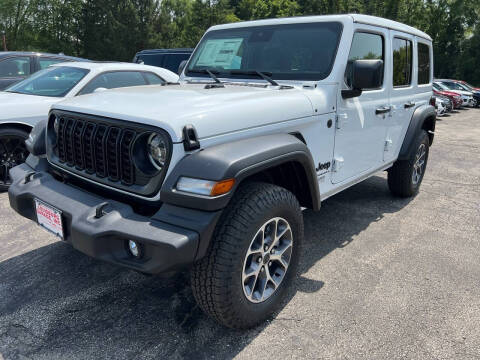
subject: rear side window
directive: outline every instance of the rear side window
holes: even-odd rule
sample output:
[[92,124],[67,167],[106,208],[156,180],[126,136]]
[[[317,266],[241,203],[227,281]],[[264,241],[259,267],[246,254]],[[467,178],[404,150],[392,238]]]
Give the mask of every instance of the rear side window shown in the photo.
[[145,85],[147,84],[145,79],[140,72],[132,71],[122,71],[120,72],[110,72],[102,74],[98,76],[88,83],[82,90],[79,94],[80,95],[90,94],[99,88],[111,89],[134,86]]
[[353,78],[353,62],[356,60],[384,60],[384,46],[383,37],[380,35],[371,33],[357,32],[354,36],[348,60],[345,76],[345,81],[347,86],[351,87]]
[[148,65],[153,66],[162,67],[164,58],[163,54],[153,54],[145,55],[147,54],[143,55],[139,55],[137,59],[137,63],[143,63],[144,65]]
[[398,87],[407,86],[411,84],[412,71],[412,41],[399,38],[393,38],[393,86]]
[[30,75],[30,57],[13,57],[15,58],[10,58],[0,61],[0,77],[19,77],[26,76]]
[[418,85],[426,84],[430,84],[430,50],[428,45],[422,43],[418,43]]
[[165,81],[158,76],[152,73],[148,72],[144,72],[143,74],[146,78],[149,84],[153,85],[162,84],[165,82]]

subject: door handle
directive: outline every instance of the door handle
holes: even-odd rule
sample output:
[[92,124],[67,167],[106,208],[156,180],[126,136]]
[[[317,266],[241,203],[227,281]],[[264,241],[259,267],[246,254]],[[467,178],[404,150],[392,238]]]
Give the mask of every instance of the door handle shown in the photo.
[[391,111],[391,107],[380,107],[382,108],[377,108],[375,112],[377,114],[375,115],[383,114],[387,113]]
[[415,102],[409,101],[408,103],[404,104],[404,108],[407,109],[415,106],[416,104]]

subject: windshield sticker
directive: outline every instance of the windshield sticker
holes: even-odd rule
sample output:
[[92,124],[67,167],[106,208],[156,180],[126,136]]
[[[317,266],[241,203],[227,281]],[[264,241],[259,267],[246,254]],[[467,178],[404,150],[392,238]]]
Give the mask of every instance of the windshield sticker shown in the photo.
[[207,40],[203,50],[196,64],[198,66],[221,67],[225,69],[237,69],[236,63],[239,63],[238,59],[238,52],[243,41],[243,38],[235,38],[233,39],[223,39]]

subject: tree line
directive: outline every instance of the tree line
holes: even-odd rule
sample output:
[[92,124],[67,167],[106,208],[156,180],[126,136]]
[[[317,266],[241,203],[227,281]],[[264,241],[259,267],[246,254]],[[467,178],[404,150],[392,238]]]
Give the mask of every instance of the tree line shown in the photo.
[[30,50],[63,53],[98,60],[130,61],[139,49],[154,48],[194,47],[206,29],[212,25],[231,22],[276,17],[348,13],[359,13],[379,16],[402,22],[423,30],[434,38],[435,66],[435,76],[461,78],[480,85],[480,26],[480,0],[265,0],[0,0],[0,31],[6,31],[7,46],[9,50]]

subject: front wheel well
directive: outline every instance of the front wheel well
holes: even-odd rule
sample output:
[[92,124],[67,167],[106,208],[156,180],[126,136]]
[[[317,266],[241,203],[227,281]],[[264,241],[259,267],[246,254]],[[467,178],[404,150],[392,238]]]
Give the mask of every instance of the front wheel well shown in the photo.
[[33,127],[25,124],[17,123],[1,123],[0,125],[0,129],[12,128],[17,129],[24,131],[29,134],[31,132],[32,128]]
[[430,146],[433,144],[434,134],[435,128],[435,124],[436,120],[435,116],[430,116],[425,119],[423,123],[422,128],[424,130],[428,133]]
[[314,207],[313,195],[310,190],[306,170],[300,162],[294,161],[289,161],[273,167],[263,170],[248,177],[241,182],[251,181],[262,182],[273,184],[279,186],[288,190],[294,194],[302,207],[313,209]]

